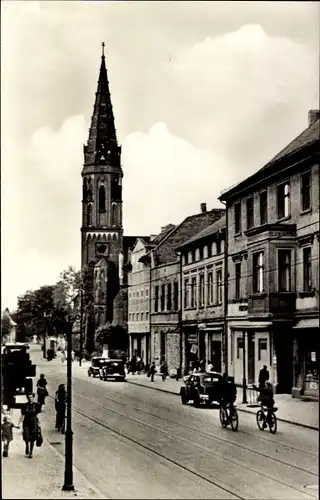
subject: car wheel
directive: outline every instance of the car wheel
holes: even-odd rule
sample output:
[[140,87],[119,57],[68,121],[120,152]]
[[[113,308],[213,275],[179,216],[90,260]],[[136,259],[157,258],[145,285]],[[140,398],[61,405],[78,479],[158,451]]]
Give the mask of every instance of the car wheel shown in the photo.
[[198,407],[200,407],[200,399],[199,394],[197,391],[194,395],[194,407],[200,408]]
[[188,402],[188,400],[185,388],[181,388],[180,394],[181,398],[181,401],[183,405],[186,405]]

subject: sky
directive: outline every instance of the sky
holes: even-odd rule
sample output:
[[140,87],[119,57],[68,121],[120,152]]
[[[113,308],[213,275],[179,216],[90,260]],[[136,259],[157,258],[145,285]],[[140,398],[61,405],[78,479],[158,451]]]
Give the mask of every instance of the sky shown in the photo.
[[106,61],[118,137],[122,146],[124,231],[126,235],[146,235],[159,233],[162,225],[179,223],[187,216],[200,212],[200,203],[206,202],[208,209],[222,207],[217,199],[221,191],[245,178],[260,168],[307,126],[309,109],[319,108],[319,24],[320,4],[316,2],[185,2],[1,1],[1,178],[2,308],[16,309],[17,296],[42,285],[55,283],[61,271],[71,265],[80,268],[81,186],[81,172],[83,164],[83,144],[87,141],[99,71],[102,41],[106,42]]

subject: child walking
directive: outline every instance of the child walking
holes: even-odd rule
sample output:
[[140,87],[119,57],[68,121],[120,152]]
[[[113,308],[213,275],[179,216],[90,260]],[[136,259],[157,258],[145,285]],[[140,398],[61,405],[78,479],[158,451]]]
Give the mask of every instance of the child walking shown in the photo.
[[12,429],[14,428],[19,429],[19,426],[15,426],[10,420],[10,417],[6,416],[3,419],[2,426],[2,430],[3,452],[3,457],[8,457],[9,446],[11,441],[13,440],[13,433]]

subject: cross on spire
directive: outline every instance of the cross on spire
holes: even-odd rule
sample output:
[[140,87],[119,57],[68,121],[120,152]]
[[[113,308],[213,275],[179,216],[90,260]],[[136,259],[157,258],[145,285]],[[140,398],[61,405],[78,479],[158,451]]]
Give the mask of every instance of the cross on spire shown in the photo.
[[102,45],[102,56],[103,58],[105,54],[104,53],[105,44],[103,41],[101,45]]

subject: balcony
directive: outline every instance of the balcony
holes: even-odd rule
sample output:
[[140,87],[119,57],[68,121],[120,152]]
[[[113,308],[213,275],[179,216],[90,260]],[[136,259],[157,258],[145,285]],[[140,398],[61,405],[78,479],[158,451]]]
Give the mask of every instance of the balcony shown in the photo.
[[279,317],[286,317],[291,315],[295,312],[296,306],[296,294],[292,292],[274,292],[269,294],[259,294],[250,296],[248,304],[248,310],[249,316],[264,315],[273,315]]

